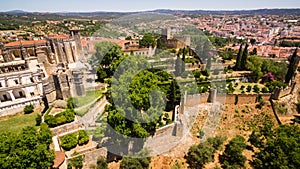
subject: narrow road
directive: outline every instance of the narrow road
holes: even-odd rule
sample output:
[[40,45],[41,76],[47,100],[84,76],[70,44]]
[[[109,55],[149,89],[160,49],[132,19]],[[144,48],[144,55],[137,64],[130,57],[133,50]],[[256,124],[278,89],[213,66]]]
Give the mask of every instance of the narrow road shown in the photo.
[[82,124],[83,125],[85,129],[87,129],[91,127],[96,125],[96,121],[99,114],[103,113],[105,106],[109,102],[105,99],[107,98],[105,97],[102,99],[93,106],[84,116],[80,117],[78,117],[78,122]]

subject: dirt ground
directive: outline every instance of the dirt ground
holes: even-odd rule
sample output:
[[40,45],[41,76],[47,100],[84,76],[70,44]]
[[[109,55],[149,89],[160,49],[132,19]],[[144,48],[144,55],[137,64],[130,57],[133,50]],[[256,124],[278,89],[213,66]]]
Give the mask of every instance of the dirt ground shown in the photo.
[[[247,139],[251,132],[251,127],[258,125],[261,119],[266,115],[270,115],[275,123],[276,121],[273,114],[271,106],[268,101],[263,108],[259,109],[255,108],[256,104],[242,105],[224,105],[224,109],[222,113],[222,117],[217,127],[213,136],[220,135],[228,137],[226,143],[232,138],[237,135],[242,135]],[[188,151],[189,147],[194,144],[199,144],[199,139],[197,136],[203,126],[206,119],[207,113],[198,116],[197,119],[192,128],[189,135],[177,146],[172,149],[168,152],[154,157],[152,157],[152,161],[149,168],[156,169],[187,169],[184,157]],[[207,169],[212,169],[217,166],[221,166],[218,162],[218,158],[217,154],[223,153],[221,152],[216,152],[215,158],[215,162],[209,163],[204,167]],[[116,163],[109,163],[109,169],[118,169],[120,162]],[[252,152],[245,150],[244,155],[251,160]],[[250,169],[249,164],[246,163],[246,167]]]

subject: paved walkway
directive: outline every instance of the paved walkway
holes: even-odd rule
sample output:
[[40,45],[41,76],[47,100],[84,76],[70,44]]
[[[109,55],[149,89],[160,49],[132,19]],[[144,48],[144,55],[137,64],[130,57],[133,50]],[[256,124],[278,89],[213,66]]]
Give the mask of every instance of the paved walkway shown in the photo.
[[91,108],[90,109],[84,116],[80,117],[78,117],[78,122],[82,124],[83,125],[85,129],[91,128],[91,127],[96,125],[96,121],[99,114],[103,113],[104,109],[105,109],[105,105],[108,104],[108,100],[107,102],[106,97],[105,97],[98,102]]

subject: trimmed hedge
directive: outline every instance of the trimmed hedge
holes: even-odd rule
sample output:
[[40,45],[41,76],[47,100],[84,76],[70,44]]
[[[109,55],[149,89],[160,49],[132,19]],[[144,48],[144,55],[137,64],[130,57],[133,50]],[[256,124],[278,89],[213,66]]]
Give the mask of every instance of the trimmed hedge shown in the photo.
[[54,127],[64,124],[69,123],[74,121],[75,117],[75,113],[73,109],[66,109],[66,110],[58,114],[57,114],[54,116],[46,114],[44,118],[45,123],[47,123],[49,127]]
[[80,145],[84,145],[88,143],[89,141],[89,136],[86,131],[82,130],[80,130],[78,136],[78,144]]
[[77,137],[77,133],[73,133],[75,134],[70,134],[66,135],[61,138],[61,145],[63,149],[67,151],[71,150],[71,149],[76,147],[78,141],[76,140],[78,140]]
[[68,151],[76,147],[77,145],[77,144],[81,146],[87,144],[89,141],[89,136],[86,131],[82,130],[79,130],[81,131],[75,133],[66,135],[61,138],[61,147],[66,151]]
[[34,112],[34,107],[31,103],[30,105],[26,105],[23,110],[25,114],[29,114],[33,112]]

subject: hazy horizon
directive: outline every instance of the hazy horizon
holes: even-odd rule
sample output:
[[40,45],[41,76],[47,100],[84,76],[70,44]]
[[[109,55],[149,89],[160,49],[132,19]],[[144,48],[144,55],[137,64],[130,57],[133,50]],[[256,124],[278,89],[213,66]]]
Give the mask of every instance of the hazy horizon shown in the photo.
[[170,10],[177,11],[175,10],[186,11],[194,11],[198,10],[209,11],[246,11],[257,10],[270,9],[268,10],[277,9],[299,9],[300,11],[300,8],[264,8],[246,9],[210,9],[212,10],[208,9],[174,9],[162,8],[158,8],[156,9],[139,10],[135,11],[107,11],[103,10],[93,11],[29,11],[21,9],[15,9],[4,11],[0,11],[1,12],[21,11],[26,12],[33,13],[37,12],[38,13],[74,13],[72,12],[77,13],[101,12],[114,12],[119,13],[136,12],[152,11],[159,10]]
[[156,0],[149,1],[131,0],[124,1],[116,0],[105,1],[101,0],[87,0],[83,1],[79,0],[74,0],[70,1],[66,0],[53,0],[49,1],[29,0],[10,0],[1,3],[0,10],[1,12],[5,12],[15,10],[22,10],[28,12],[99,12],[134,12],[155,10],[159,9],[182,10],[197,10],[220,11],[247,10],[266,9],[300,9],[300,0],[254,0],[250,1],[230,0],[225,1],[221,0],[213,0],[204,2],[200,2],[197,0],[177,1],[171,0],[166,0],[162,1]]

